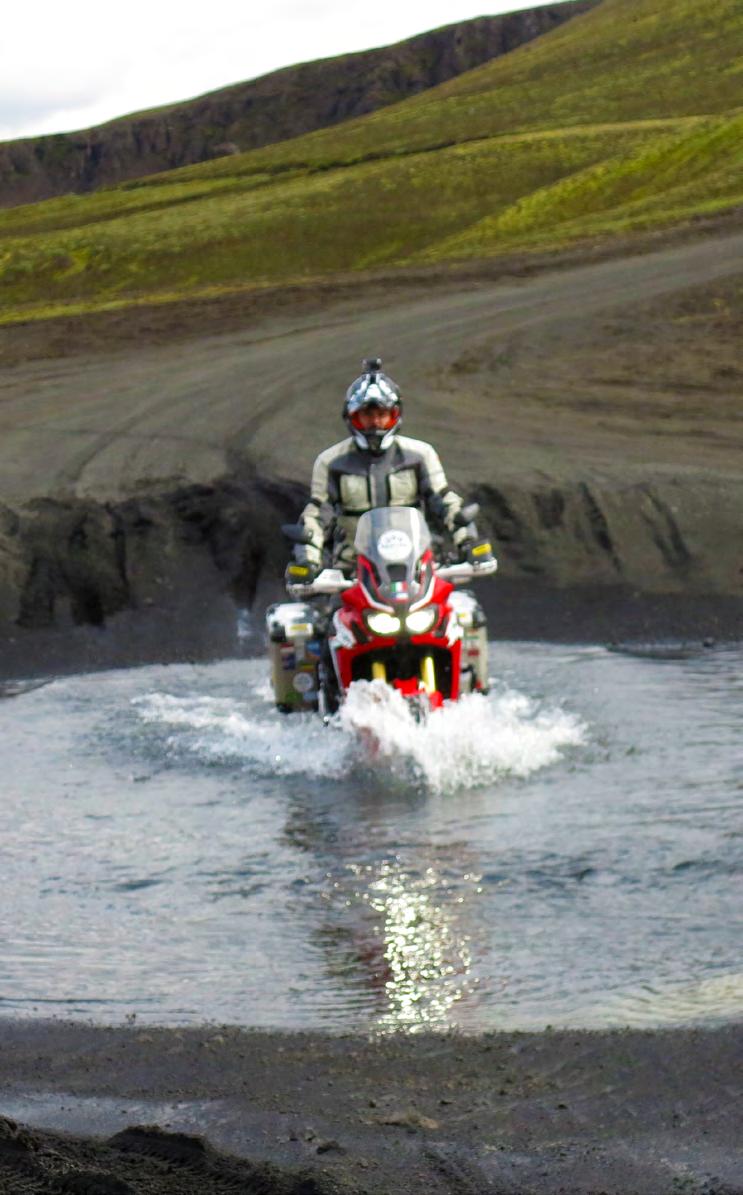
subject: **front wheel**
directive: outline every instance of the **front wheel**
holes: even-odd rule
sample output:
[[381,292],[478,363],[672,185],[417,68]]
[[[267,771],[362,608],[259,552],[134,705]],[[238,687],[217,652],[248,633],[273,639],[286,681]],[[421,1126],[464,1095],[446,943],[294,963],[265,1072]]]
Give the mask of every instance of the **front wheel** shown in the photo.
[[430,700],[427,694],[420,694],[406,698],[408,707],[415,722],[419,723],[424,723],[427,719],[431,711],[431,707]]
[[333,716],[339,709],[340,701],[339,695],[336,685],[327,684],[324,680],[320,685],[318,697],[318,708],[320,713],[326,720]]

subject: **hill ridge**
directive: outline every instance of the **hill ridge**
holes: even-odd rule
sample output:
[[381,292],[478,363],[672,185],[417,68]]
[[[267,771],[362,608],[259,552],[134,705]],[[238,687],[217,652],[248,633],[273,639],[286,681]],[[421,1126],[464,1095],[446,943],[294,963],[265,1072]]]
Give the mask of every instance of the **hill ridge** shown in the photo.
[[[371,271],[554,250],[580,242],[591,244],[714,217],[743,206],[743,120],[737,63],[743,55],[743,10],[735,0],[676,0],[670,17],[666,0],[607,0],[529,45],[434,90],[344,124],[256,150],[125,183],[92,195],[67,197],[0,213],[0,275],[6,300],[3,322],[135,304],[163,303],[198,294],[212,296]],[[522,81],[537,59],[541,66],[530,89]],[[715,26],[716,38],[694,39],[707,31],[705,21]]]
[[403,100],[514,49],[593,7],[599,0],[566,0],[525,10],[453,23],[384,47],[286,67],[243,83],[233,84],[189,100],[131,114],[90,129],[0,143],[0,206],[11,206],[74,192],[81,192],[247,150],[336,124]]

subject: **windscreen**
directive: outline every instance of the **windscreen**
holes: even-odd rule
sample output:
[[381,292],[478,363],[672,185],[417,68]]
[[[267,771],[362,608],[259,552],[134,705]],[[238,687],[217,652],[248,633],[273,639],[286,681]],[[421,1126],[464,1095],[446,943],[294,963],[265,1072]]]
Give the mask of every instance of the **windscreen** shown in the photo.
[[394,605],[416,602],[431,578],[421,575],[420,558],[430,545],[431,539],[425,520],[414,507],[384,507],[364,513],[359,520],[355,538],[355,550],[374,564],[377,575],[379,597]]

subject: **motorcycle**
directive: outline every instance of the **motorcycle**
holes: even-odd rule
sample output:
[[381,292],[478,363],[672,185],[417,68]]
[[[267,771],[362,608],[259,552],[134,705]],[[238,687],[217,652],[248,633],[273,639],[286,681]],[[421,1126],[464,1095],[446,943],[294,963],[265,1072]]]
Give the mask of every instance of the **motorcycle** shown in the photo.
[[[484,613],[474,594],[454,587],[494,573],[497,567],[488,545],[481,546],[485,560],[439,564],[434,558],[430,531],[420,511],[409,507],[382,507],[362,514],[355,535],[356,577],[350,580],[338,569],[325,567],[311,583],[287,586],[290,596],[300,600],[271,606],[266,615],[275,702],[281,712],[316,709],[326,717],[333,715],[355,681],[377,681],[399,692],[419,718],[468,692],[487,692],[487,637]],[[295,542],[305,542],[303,529],[289,526],[283,529]],[[478,510],[473,506],[462,511],[462,526],[472,521]]]

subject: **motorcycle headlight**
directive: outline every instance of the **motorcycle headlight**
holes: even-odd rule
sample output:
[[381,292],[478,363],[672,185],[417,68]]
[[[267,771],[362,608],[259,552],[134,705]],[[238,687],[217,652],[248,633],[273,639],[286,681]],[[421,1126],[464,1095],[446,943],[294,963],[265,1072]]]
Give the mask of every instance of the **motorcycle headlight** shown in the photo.
[[401,631],[401,622],[399,617],[385,612],[374,612],[368,614],[366,619],[367,625],[374,634],[385,637],[396,635]]
[[412,635],[417,635],[424,634],[430,630],[434,623],[436,616],[436,610],[430,606],[429,608],[416,611],[408,614],[405,620],[405,624],[407,632]]

